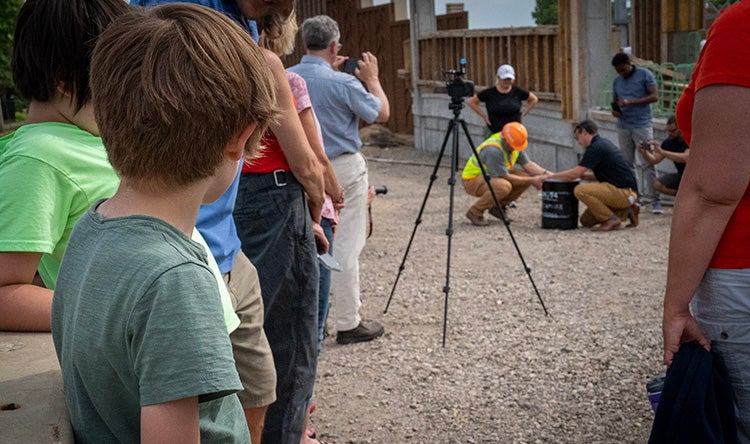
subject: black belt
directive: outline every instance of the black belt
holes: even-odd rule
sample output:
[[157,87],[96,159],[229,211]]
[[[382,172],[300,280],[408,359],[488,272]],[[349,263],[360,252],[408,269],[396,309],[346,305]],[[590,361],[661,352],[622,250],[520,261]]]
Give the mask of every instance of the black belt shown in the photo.
[[293,186],[299,186],[299,183],[292,173],[284,170],[277,170],[270,173],[242,173],[241,176],[242,187],[245,192],[256,192],[267,188],[274,187],[280,188],[292,185]]

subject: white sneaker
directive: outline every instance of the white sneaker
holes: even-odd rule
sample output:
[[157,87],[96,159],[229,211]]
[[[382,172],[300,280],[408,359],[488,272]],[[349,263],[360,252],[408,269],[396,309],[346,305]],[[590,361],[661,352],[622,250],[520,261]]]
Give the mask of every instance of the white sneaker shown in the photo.
[[656,202],[652,204],[652,213],[655,214],[663,214],[664,211],[663,210],[662,205],[658,202]]

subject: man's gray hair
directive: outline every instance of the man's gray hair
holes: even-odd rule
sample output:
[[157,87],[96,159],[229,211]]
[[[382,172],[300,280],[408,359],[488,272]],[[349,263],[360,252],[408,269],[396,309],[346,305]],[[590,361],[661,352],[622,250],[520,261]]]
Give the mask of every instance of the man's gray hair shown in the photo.
[[306,48],[313,51],[326,49],[330,43],[339,40],[340,36],[340,32],[336,21],[326,15],[319,15],[307,19],[302,23],[300,31],[304,43]]

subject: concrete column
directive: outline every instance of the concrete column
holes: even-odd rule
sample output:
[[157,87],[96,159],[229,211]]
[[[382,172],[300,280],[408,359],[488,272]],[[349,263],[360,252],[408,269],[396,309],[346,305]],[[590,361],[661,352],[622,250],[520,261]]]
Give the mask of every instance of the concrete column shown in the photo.
[[570,24],[569,41],[564,43],[571,46],[571,87],[574,118],[580,120],[588,117],[589,109],[599,104],[602,91],[611,88],[607,81],[611,68],[611,7],[610,2],[603,2],[599,0],[571,0],[568,10],[570,17]]
[[420,77],[419,50],[418,37],[425,34],[436,32],[437,28],[435,13],[434,2],[430,1],[409,1],[410,13],[410,34],[412,93],[412,111],[414,118],[414,144],[417,149],[424,149],[425,145],[425,136],[423,111],[424,107],[424,99],[419,88],[418,81]]
[[583,21],[586,27],[584,36],[585,60],[585,67],[589,77],[586,92],[586,100],[583,104],[586,109],[591,109],[599,104],[602,91],[612,87],[606,83],[612,70],[611,61],[612,56],[611,49],[611,5],[607,2],[603,2],[599,0],[585,0],[585,7],[582,11],[586,14]]

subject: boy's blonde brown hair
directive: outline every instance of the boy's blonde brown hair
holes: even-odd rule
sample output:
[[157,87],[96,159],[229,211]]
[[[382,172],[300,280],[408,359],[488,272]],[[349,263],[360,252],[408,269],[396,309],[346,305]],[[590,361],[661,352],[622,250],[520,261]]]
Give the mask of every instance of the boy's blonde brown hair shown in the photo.
[[178,3],[164,5],[149,9],[135,8],[132,12],[118,18],[100,37],[95,48],[92,61],[91,85],[95,116],[110,162],[119,175],[142,185],[185,185],[212,175],[223,158],[228,142],[254,122],[259,125],[246,144],[246,152],[258,146],[261,137],[270,122],[277,114],[272,76],[259,49],[246,32],[222,14],[205,7],[191,4]]

